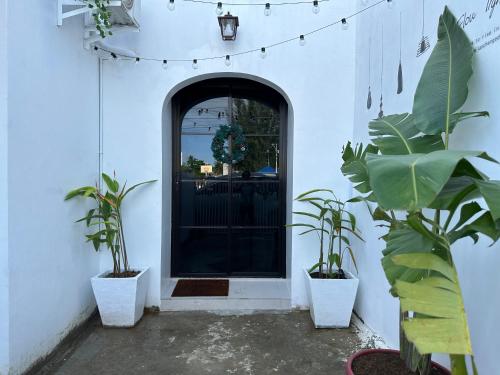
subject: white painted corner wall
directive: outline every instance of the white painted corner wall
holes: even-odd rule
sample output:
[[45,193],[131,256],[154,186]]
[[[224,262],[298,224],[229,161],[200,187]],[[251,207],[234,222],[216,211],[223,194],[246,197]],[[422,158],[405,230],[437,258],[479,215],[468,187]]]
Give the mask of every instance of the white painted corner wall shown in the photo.
[[[424,65],[430,54],[430,50],[420,57],[416,58],[418,43],[422,34],[422,1],[397,1],[391,12],[384,7],[374,9],[358,19],[356,47],[356,100],[354,130],[354,142],[368,142],[368,121],[378,116],[381,90],[382,52],[382,23],[384,27],[384,57],[382,89],[385,114],[412,112],[413,96]],[[469,1],[465,0],[443,1],[426,1],[425,35],[429,36],[431,48],[436,44],[438,19],[446,3],[460,21],[470,21],[464,28],[472,41],[479,38],[474,47],[478,47],[489,41],[497,41],[479,50],[474,59],[474,75],[470,83],[469,99],[464,110],[489,110],[491,118],[470,120],[458,127],[452,137],[452,148],[486,150],[493,158],[500,159],[498,144],[500,137],[500,110],[498,98],[500,79],[498,72],[498,62],[500,58],[500,10],[487,10],[488,0]],[[489,239],[481,238],[480,243],[474,247],[472,241],[465,239],[455,245],[453,251],[458,267],[468,315],[476,361],[480,374],[500,374],[497,358],[498,354],[497,338],[500,334],[498,315],[500,307],[500,276],[498,269],[500,262],[500,243],[490,247]],[[384,337],[390,346],[398,348],[398,301],[389,295],[389,288],[380,263],[384,242],[378,238],[384,233],[376,228],[362,205],[356,205],[355,209],[366,243],[356,243],[360,282],[356,307],[356,311],[371,328]],[[401,38],[404,90],[400,95],[396,94],[400,39],[399,24],[400,13],[403,23]],[[494,179],[500,179],[500,168],[492,164],[480,164],[481,168]],[[371,110],[366,109],[368,86],[371,86],[373,101]],[[368,65],[371,39],[371,81]]]
[[[56,27],[56,1],[25,0],[21,1],[10,1],[0,0],[0,246],[0,374],[19,374],[51,351],[70,330],[89,316],[96,306],[90,287],[90,277],[98,273],[98,258],[84,242],[82,228],[73,222],[83,215],[85,206],[80,202],[64,202],[64,196],[70,189],[95,181],[98,173],[98,87],[96,59],[82,48],[83,23],[81,18],[69,19],[61,29]],[[8,286],[9,296],[4,295]],[[8,94],[7,112],[5,105]]]
[[8,108],[7,101],[8,82],[7,71],[7,0],[0,0],[0,374],[6,374],[9,366],[9,283],[8,260],[8,192],[7,188],[8,182],[7,158],[8,140],[7,120],[8,116],[7,112]]

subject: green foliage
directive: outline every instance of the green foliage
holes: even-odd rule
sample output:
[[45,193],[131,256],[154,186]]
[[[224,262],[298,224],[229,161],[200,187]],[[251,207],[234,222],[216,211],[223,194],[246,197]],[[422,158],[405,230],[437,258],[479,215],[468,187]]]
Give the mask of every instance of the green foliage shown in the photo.
[[110,30],[112,26],[110,21],[111,13],[108,8],[110,4],[110,0],[83,0],[87,5],[90,8],[94,10],[92,16],[95,22],[97,30],[102,38],[113,35]]
[[[447,9],[440,18],[438,28],[438,41],[425,67],[416,91],[413,108],[413,113],[417,119],[416,127],[426,134],[440,134],[445,133],[445,142],[448,146],[448,137],[453,131],[457,123],[467,118],[488,115],[488,112],[473,112],[465,113],[459,112],[468,97],[468,82],[473,73],[472,64],[473,48],[464,31],[460,26],[451,12]],[[431,91],[433,95],[428,95]]]
[[287,225],[289,227],[300,227],[306,229],[300,235],[315,233],[319,241],[319,257],[318,262],[309,269],[309,273],[318,272],[320,278],[343,278],[344,274],[342,267],[345,254],[349,255],[356,269],[357,267],[350,241],[347,235],[350,234],[362,240],[356,225],[356,218],[352,213],[346,210],[344,202],[339,201],[332,190],[324,189],[316,189],[306,192],[298,196],[295,200],[307,204],[312,208],[312,212],[302,211],[296,211],[294,214],[310,219],[309,222],[298,223]]
[[185,173],[187,173],[194,177],[198,177],[199,178],[203,176],[203,174],[201,171],[201,166],[205,165],[206,163],[205,161],[198,159],[191,155],[189,155],[185,163],[181,166],[181,170]]
[[65,200],[69,200],[79,196],[92,199],[96,206],[88,211],[84,217],[75,222],[84,222],[89,229],[97,228],[94,233],[85,235],[87,242],[92,242],[93,246],[97,252],[100,248],[101,244],[105,244],[110,251],[113,259],[113,274],[117,275],[123,272],[126,273],[130,271],[129,267],[124,235],[121,209],[123,200],[130,192],[143,185],[155,182],[156,180],[142,182],[127,188],[125,182],[120,191],[120,185],[116,178],[112,178],[108,175],[102,172],[102,178],[108,189],[105,193],[96,186],[86,186],[75,189],[71,191],[66,195]]
[[[412,371],[419,368],[421,374],[428,374],[428,356],[415,359],[412,353],[403,353],[414,349],[405,340],[413,344],[419,355],[437,352],[450,353],[453,375],[467,374],[464,355],[473,355],[463,300],[452,252],[451,245],[462,238],[470,238],[476,243],[482,234],[496,241],[500,238],[500,182],[491,180],[471,163],[477,157],[495,163],[484,151],[449,150],[450,135],[461,120],[489,115],[483,111],[464,113],[460,111],[468,96],[468,82],[472,74],[472,46],[447,7],[439,21],[438,42],[425,67],[416,91],[412,114],[392,115],[371,122],[369,126],[373,144],[362,151],[362,146],[353,151],[349,143],[344,149],[344,165],[341,171],[349,177],[363,197],[357,200],[371,200],[379,206],[371,213],[374,219],[388,222],[388,231],[382,264],[391,287],[391,293],[400,299],[402,315],[402,354]],[[406,215],[398,220],[392,210],[406,211]]]
[[425,154],[423,153],[405,155],[375,155],[371,154],[367,156],[367,167],[369,171],[369,181],[381,207],[387,209],[407,210],[411,211],[428,207],[437,197],[455,171],[458,163],[468,157],[478,157],[487,158],[486,154],[479,152],[469,151],[441,150]]
[[415,117],[407,113],[402,114],[391,115],[372,121],[369,126],[369,134],[373,138],[373,142],[378,148],[383,155],[401,155],[419,153],[425,153],[444,149],[443,141],[440,135],[422,135],[415,125]]

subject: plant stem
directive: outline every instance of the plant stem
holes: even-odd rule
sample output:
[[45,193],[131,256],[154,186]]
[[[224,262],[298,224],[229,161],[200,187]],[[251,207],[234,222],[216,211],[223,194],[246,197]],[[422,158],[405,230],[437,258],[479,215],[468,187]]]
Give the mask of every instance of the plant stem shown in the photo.
[[468,373],[465,360],[465,356],[463,355],[455,355],[451,354],[450,356],[451,368],[452,375],[467,375]]
[[125,273],[129,271],[129,267],[127,254],[125,242],[124,237],[123,225],[121,217],[121,213],[118,214],[119,219],[120,239],[121,239],[122,249],[123,258],[124,266],[124,271]]
[[438,208],[435,212],[434,221],[433,229],[434,233],[438,234],[439,233],[440,219],[440,211]]
[[324,232],[323,233],[324,227],[324,219],[322,219],[321,224],[320,246],[319,273],[319,277],[322,278],[323,272],[324,253],[323,252]]

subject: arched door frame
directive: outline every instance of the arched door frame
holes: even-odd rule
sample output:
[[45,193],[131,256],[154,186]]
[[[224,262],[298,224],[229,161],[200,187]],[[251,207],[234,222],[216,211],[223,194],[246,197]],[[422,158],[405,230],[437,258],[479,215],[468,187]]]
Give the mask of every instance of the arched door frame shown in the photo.
[[[242,78],[213,78],[194,83],[179,90],[172,98],[171,105],[172,127],[172,173],[171,252],[170,271],[172,276],[187,277],[191,276],[202,277],[238,276],[269,277],[287,277],[286,234],[284,228],[287,218],[286,208],[287,204],[287,179],[288,105],[286,100],[279,92],[268,86],[253,80]],[[279,244],[279,274],[228,275],[216,274],[199,274],[195,275],[183,274],[178,272],[177,233],[179,214],[179,203],[177,199],[179,192],[179,185],[180,177],[178,167],[180,163],[180,140],[182,120],[187,112],[194,106],[206,100],[219,97],[237,97],[257,100],[279,111],[280,115],[280,142],[281,146],[279,159],[280,169],[280,201],[281,209],[280,220],[281,232]]]

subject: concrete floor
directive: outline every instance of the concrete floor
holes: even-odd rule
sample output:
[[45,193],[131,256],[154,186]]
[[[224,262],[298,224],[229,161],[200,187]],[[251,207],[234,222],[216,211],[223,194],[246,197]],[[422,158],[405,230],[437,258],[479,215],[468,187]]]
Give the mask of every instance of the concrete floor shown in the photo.
[[313,327],[308,312],[295,312],[275,314],[266,313],[251,315],[227,316],[195,312],[147,314],[134,329],[103,329],[98,319],[92,320],[86,330],[71,343],[59,349],[45,365],[35,373],[40,374],[162,374],[166,375],[231,374],[261,375],[268,374],[316,374],[343,375],[346,358],[361,346],[354,329],[317,330]]

